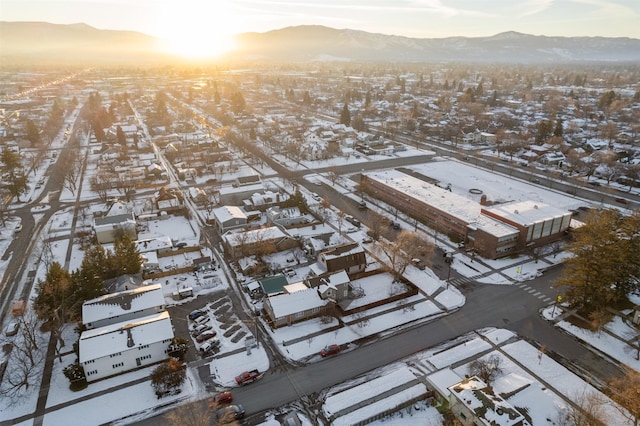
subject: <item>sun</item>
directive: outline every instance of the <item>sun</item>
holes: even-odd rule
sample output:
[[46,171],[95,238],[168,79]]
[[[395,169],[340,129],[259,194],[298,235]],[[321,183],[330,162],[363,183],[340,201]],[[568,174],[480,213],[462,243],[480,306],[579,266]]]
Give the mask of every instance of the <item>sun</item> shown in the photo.
[[154,12],[157,31],[163,40],[162,47],[165,52],[184,57],[186,59],[213,59],[227,52],[233,48],[233,36],[238,22],[232,0],[181,0],[180,2],[174,1],[161,2],[162,8]]
[[233,49],[233,40],[231,35],[225,34],[205,34],[201,33],[192,35],[183,33],[178,36],[165,40],[163,48],[169,53],[183,57],[186,59],[192,59],[196,60],[201,59],[214,59]]

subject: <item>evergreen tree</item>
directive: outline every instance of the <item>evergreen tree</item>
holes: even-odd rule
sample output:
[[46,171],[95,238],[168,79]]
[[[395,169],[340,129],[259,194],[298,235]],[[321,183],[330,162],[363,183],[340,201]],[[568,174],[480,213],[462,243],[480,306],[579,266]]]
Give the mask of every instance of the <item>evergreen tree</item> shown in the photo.
[[41,141],[40,130],[32,119],[28,119],[26,123],[26,137],[29,141],[33,147],[40,145]]
[[2,183],[3,188],[5,189],[20,202],[20,195],[25,192],[28,187],[28,180],[22,168],[21,160],[19,154],[10,149],[5,147],[0,155],[0,162],[2,165],[0,169],[6,177]]
[[567,250],[574,255],[565,260],[566,268],[562,277],[555,285],[559,287],[568,286],[565,297],[570,306],[579,310],[585,316],[604,309],[626,299],[628,293],[639,288],[637,277],[640,271],[640,210],[629,216],[624,216],[616,209],[592,211],[587,217],[583,226],[575,230],[573,240]]
[[344,124],[345,126],[349,126],[351,121],[350,111],[349,111],[347,102],[345,103],[342,110],[340,117],[340,124]]
[[553,136],[558,137],[562,137],[563,135],[563,121],[561,118],[557,118],[555,127],[553,132]]
[[121,237],[116,239],[114,243],[114,261],[117,271],[117,276],[128,274],[128,275],[140,273],[142,263],[140,254],[136,247],[135,242],[130,239],[126,234]]

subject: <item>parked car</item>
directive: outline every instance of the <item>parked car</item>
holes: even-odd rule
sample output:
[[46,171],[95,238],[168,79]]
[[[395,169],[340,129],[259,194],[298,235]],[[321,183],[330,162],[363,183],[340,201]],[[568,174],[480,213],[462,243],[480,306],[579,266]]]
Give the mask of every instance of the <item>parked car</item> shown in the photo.
[[201,343],[212,338],[216,337],[216,331],[210,330],[208,330],[196,336],[195,340],[197,341],[195,342]]
[[401,229],[401,226],[399,222],[393,222],[392,225],[393,229],[397,230]]
[[10,321],[5,330],[5,335],[10,337],[11,336],[15,336],[18,332],[20,323],[16,321]]
[[295,276],[296,274],[295,270],[292,268],[287,268],[282,271],[284,275],[285,275],[289,277]]
[[316,193],[312,193],[311,196],[314,200],[319,201],[321,200],[321,197]]
[[207,313],[203,310],[193,310],[195,311],[191,311],[188,315],[189,320],[193,320],[192,321],[201,316],[205,315]]
[[205,341],[200,348],[200,352],[204,354],[205,354],[211,351],[219,346],[220,342],[216,337],[214,337],[210,339]]
[[321,350],[320,355],[323,357],[334,355],[340,352],[341,349],[339,345],[335,344],[333,344],[327,346]]
[[203,316],[199,316],[193,321],[194,325],[200,325],[206,323],[210,321],[210,319],[209,315],[201,315]]
[[361,222],[357,219],[350,215],[346,215],[348,216],[345,216],[345,220],[358,228],[361,227]]
[[19,233],[23,228],[23,227],[22,223],[20,223],[14,228],[14,232],[17,233]]
[[199,324],[201,325],[197,325],[192,331],[192,335],[196,336],[212,329],[212,326],[208,324]]
[[245,414],[245,408],[240,404],[236,404],[234,405],[229,405],[221,408],[216,411],[216,417],[218,421],[218,424],[232,423],[239,419],[243,418]]
[[211,398],[209,402],[209,406],[213,408],[216,408],[222,405],[232,403],[233,399],[232,393],[227,391],[218,394]]

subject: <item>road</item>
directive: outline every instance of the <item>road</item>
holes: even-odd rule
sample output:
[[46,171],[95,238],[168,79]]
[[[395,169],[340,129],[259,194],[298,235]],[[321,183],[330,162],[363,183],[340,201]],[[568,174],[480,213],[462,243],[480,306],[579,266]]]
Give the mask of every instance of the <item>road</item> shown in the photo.
[[[248,415],[257,413],[303,399],[308,405],[316,405],[315,397],[322,390],[377,368],[387,365],[475,330],[487,327],[498,327],[508,329],[517,333],[523,338],[545,348],[546,353],[575,371],[589,371],[597,381],[620,374],[619,368],[589,351],[574,338],[561,332],[550,323],[540,318],[538,311],[548,304],[517,286],[501,286],[476,284],[465,293],[467,302],[460,310],[432,322],[415,326],[386,338],[370,342],[351,350],[343,351],[340,355],[303,366],[281,366],[277,369],[268,371],[262,379],[250,385],[233,390],[235,400],[245,406]],[[526,284],[554,298],[557,289],[549,287],[563,268],[555,268]],[[137,423],[144,425],[157,424],[157,418],[151,418]],[[249,419],[246,424],[255,424]]]

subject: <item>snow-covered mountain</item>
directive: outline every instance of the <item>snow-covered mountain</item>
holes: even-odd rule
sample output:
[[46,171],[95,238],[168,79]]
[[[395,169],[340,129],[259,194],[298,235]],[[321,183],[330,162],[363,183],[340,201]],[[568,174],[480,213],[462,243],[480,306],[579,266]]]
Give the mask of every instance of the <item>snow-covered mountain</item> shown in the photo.
[[[304,62],[313,61],[420,62],[550,63],[597,62],[640,62],[640,40],[631,38],[534,36],[515,32],[507,32],[488,37],[412,38],[345,29],[337,29],[320,26],[297,26],[261,33],[246,33],[236,36],[237,49],[229,53],[229,59],[242,60],[270,60]],[[158,50],[158,40],[145,34],[127,31],[100,30],[84,24],[60,25],[41,22],[0,22],[1,60],[6,64],[23,61],[126,63],[145,63],[167,60],[167,56]]]

